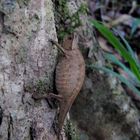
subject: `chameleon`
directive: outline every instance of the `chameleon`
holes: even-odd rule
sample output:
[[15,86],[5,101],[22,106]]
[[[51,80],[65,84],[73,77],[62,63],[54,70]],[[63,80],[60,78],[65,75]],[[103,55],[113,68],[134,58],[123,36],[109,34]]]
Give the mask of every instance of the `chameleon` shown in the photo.
[[59,136],[63,127],[64,121],[67,114],[76,98],[82,87],[84,81],[85,75],[85,62],[83,57],[78,47],[78,36],[77,36],[74,34],[67,36],[64,40],[61,47],[56,41],[50,40],[55,46],[57,46],[62,53],[61,57],[60,57],[56,66],[55,79],[56,91],[57,89],[58,94],[48,93],[48,94],[41,97],[37,97],[35,96],[33,97],[37,99],[40,98],[55,98],[59,100],[60,102],[59,112],[58,117],[58,139],[60,140]]

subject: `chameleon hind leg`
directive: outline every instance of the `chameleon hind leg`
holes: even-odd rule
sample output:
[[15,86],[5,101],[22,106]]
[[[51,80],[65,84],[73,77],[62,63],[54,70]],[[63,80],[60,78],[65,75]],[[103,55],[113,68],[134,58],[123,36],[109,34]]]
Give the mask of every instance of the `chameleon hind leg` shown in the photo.
[[33,93],[32,97],[37,100],[46,98],[49,99],[53,98],[58,100],[61,101],[63,99],[61,95],[58,95],[53,93],[49,93],[45,95],[41,95],[34,93]]

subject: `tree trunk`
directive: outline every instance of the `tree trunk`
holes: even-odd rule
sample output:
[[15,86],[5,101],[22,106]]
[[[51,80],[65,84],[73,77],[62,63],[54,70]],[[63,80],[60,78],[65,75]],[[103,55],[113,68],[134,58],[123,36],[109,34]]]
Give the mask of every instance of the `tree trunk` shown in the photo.
[[53,75],[56,62],[57,51],[51,43],[49,43],[48,39],[52,39],[56,40],[56,34],[54,21],[53,8],[52,1],[50,0],[10,0],[1,0],[0,3],[0,64],[0,140],[27,140],[34,139],[38,140],[45,139],[53,140],[55,139],[50,132],[55,114],[55,110],[50,110],[48,105],[46,101],[42,100],[43,101],[36,102],[31,98],[33,90],[30,88],[34,88],[42,82],[48,90],[53,81]]

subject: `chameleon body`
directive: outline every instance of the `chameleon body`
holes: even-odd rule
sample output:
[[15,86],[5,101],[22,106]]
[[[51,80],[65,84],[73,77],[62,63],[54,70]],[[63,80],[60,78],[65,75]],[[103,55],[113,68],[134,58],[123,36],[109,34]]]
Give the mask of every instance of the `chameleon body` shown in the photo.
[[76,39],[74,35],[70,36],[68,36],[64,41],[62,47],[56,42],[52,40],[50,41],[54,44],[62,51],[63,55],[59,58],[58,63],[56,67],[55,80],[56,87],[58,94],[59,95],[51,93],[43,96],[38,96],[34,95],[32,96],[36,99],[47,98],[52,98],[52,97],[60,100],[60,107],[58,117],[58,139],[60,139],[60,135],[64,122],[66,116],[79,92],[83,84],[85,75],[85,62],[83,57],[77,45],[77,37]]
[[[61,57],[57,65],[56,70],[56,80],[55,78],[56,88],[57,90],[59,95],[62,96],[62,99],[60,103],[60,107],[58,119],[59,131],[61,131],[64,123],[65,118],[73,103],[78,94],[79,93],[84,81],[85,73],[85,63],[82,55],[79,49],[78,48],[77,44],[71,42],[75,41],[66,39],[66,43],[65,41],[64,45],[70,45],[70,49],[68,46],[69,49],[65,49],[65,55]],[[66,46],[63,46],[63,48],[66,48]],[[75,45],[76,46],[71,46],[71,45]]]

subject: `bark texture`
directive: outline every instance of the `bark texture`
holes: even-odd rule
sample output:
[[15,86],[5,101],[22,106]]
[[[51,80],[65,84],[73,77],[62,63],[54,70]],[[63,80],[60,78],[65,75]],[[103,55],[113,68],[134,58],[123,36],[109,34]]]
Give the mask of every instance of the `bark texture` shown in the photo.
[[36,103],[31,97],[32,93],[27,90],[31,87],[35,87],[41,80],[43,82],[47,89],[49,89],[49,87],[52,83],[53,75],[56,62],[57,52],[56,48],[49,43],[47,39],[57,39],[56,35],[54,19],[53,10],[53,5],[51,0],[1,0],[0,3],[0,140],[28,140],[33,138],[37,140],[42,140],[55,139],[50,132],[55,114],[55,110],[50,110],[46,101],[43,100]]

